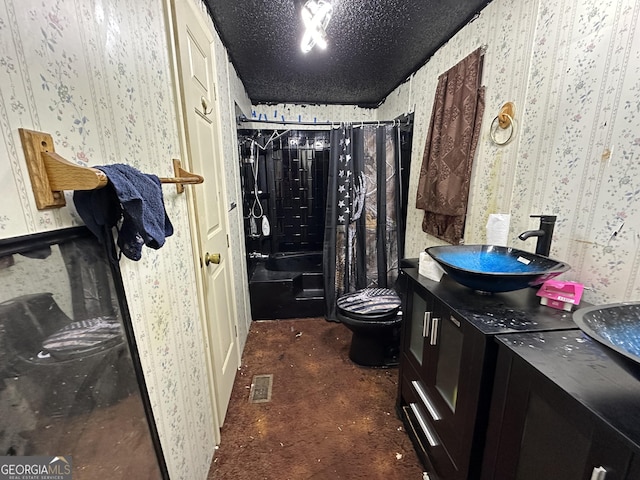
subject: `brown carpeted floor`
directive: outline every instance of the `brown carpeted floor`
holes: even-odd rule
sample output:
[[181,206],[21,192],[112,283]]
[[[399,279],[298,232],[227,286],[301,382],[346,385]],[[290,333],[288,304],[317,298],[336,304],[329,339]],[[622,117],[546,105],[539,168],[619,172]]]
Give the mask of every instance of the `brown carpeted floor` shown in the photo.
[[[253,322],[243,356],[243,365],[236,377],[230,405],[221,434],[221,441],[208,475],[208,479],[251,480],[362,479],[409,480],[422,478],[422,468],[394,408],[397,391],[397,369],[369,369],[356,366],[347,358],[352,333],[342,325],[318,318]],[[272,400],[267,403],[250,403],[249,396],[253,375],[273,374]]]

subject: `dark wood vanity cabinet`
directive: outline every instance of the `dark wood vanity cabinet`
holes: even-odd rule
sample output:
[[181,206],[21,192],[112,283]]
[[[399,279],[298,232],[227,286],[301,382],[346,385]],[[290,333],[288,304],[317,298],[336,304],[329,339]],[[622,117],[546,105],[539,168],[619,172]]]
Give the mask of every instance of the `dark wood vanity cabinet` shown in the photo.
[[470,460],[467,455],[471,450],[475,429],[474,417],[477,406],[488,392],[482,389],[482,383],[486,346],[483,336],[473,331],[471,326],[431,294],[413,289],[408,302],[410,306],[405,347],[402,357],[402,376],[400,388],[400,407],[403,418],[410,427],[413,438],[423,462],[444,478],[461,478],[462,473],[468,469]]
[[399,373],[400,377],[397,410],[431,479],[448,480],[479,479],[497,355],[497,345],[493,340],[495,335],[523,331],[565,329],[575,328],[570,314],[541,306],[534,289],[488,295],[483,295],[455,282],[445,275],[440,282],[434,282],[418,274],[417,261],[405,259],[400,278],[404,296],[404,314]]
[[526,480],[640,480],[640,381],[636,376],[638,366],[621,363],[622,359],[587,337],[579,330],[572,331],[515,334],[498,337],[499,350],[481,480],[501,480],[505,479]]

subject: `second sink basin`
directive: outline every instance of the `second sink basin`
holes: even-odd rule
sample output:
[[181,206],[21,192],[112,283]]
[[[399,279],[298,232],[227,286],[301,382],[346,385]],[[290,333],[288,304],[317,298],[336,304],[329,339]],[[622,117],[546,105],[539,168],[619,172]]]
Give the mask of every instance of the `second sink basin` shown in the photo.
[[459,283],[475,290],[486,292],[503,292],[517,290],[540,284],[570,269],[568,264],[554,260],[544,256],[508,247],[489,245],[452,245],[426,248],[426,252],[440,264],[447,274]]
[[630,302],[597,306],[580,309],[573,313],[573,320],[585,333],[597,341],[635,362],[640,364],[640,302]]

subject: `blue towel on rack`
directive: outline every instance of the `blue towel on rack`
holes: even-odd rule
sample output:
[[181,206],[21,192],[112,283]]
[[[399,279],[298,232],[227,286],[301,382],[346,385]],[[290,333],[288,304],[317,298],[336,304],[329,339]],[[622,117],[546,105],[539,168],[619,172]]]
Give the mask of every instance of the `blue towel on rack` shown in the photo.
[[120,164],[94,167],[104,172],[109,181],[105,188],[87,191],[75,191],[73,197],[78,213],[89,229],[104,243],[103,235],[122,218],[122,223],[118,231],[117,245],[126,257],[136,261],[141,259],[142,245],[158,250],[165,242],[165,238],[173,234],[173,227],[165,211],[160,180],[157,176],[143,173],[128,165]]

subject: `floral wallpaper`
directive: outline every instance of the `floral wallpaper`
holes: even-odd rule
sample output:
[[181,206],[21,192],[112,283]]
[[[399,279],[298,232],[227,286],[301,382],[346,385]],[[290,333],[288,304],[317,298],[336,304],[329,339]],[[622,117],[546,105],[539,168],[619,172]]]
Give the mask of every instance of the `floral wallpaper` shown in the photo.
[[[523,231],[538,228],[538,221],[529,215],[549,214],[558,216],[550,256],[565,261],[573,268],[560,278],[582,282],[586,287],[584,299],[595,304],[640,300],[640,81],[640,2],[633,0],[493,0],[476,20],[466,26],[434,55],[431,60],[387,98],[378,110],[378,118],[390,118],[407,111],[415,111],[414,143],[411,170],[419,171],[438,76],[478,46],[487,45],[483,76],[487,97],[482,136],[475,159],[465,237],[468,244],[485,242],[485,227],[490,213],[511,213],[509,245],[531,251],[535,250],[535,238],[522,242],[516,237]],[[422,211],[414,209],[418,175],[411,175],[406,244],[406,256],[416,256],[426,247],[439,242],[421,231]],[[501,106],[508,101],[515,102],[516,130],[512,142],[498,147],[490,140],[489,129]]]
[[[51,133],[58,153],[72,162],[87,166],[121,162],[160,176],[173,176],[171,158],[180,158],[173,80],[163,0],[136,2],[120,0],[10,0],[0,3],[0,153],[6,160],[0,163],[0,190],[4,195],[0,207],[0,239],[80,224],[68,191],[66,208],[42,211],[36,209],[17,128],[26,128]],[[177,194],[173,185],[163,187],[165,206],[176,231],[159,251],[144,248],[141,262],[121,261],[121,266],[129,307],[156,422],[172,480],[206,478],[218,436],[218,427],[213,408],[205,361],[205,339],[199,314],[186,196]],[[218,38],[215,45],[221,108],[224,120],[225,160],[235,167],[235,104],[249,112],[251,106]],[[245,269],[236,273],[236,298],[242,343],[250,322],[244,283]],[[230,204],[235,201],[233,173],[228,180]],[[232,236],[239,236],[238,222],[230,212]],[[243,243],[231,240],[235,248]]]

